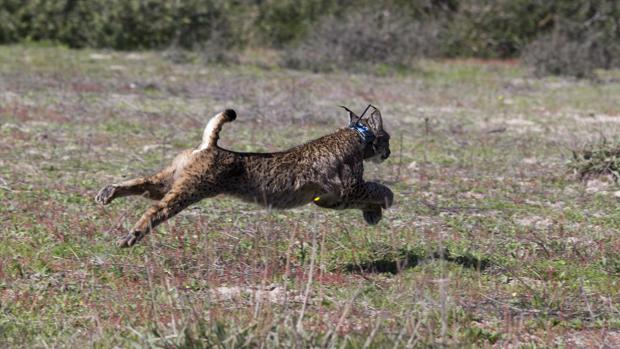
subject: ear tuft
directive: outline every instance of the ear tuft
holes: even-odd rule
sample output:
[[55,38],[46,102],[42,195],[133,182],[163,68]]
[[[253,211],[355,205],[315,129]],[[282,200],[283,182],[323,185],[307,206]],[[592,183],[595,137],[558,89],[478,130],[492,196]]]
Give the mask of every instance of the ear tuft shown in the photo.
[[233,121],[235,120],[237,116],[236,112],[232,109],[226,109],[223,113],[226,118],[226,119],[228,122]]

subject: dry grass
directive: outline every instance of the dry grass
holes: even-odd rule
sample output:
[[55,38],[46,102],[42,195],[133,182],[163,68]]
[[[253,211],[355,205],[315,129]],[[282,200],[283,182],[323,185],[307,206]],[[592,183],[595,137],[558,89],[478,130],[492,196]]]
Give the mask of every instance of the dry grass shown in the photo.
[[[386,77],[337,73],[314,74],[248,65],[232,66],[169,63],[158,53],[117,53],[14,46],[0,49],[0,347],[317,347],[615,347],[620,345],[620,255],[620,217],[614,184],[593,185],[569,176],[566,166],[572,148],[620,132],[620,84],[597,85],[560,79],[529,80],[519,66],[473,62],[422,62],[418,72]],[[101,185],[157,170],[182,149],[198,144],[204,123],[215,112],[232,105],[240,117],[223,131],[221,145],[237,150],[269,151],[288,147],[346,125],[346,115],[336,107],[343,104],[358,108],[370,102],[378,105],[393,136],[392,157],[382,165],[367,164],[365,177],[389,183],[396,194],[396,204],[377,227],[366,227],[358,212],[329,212],[310,207],[289,211],[268,211],[224,197],[203,201],[165,224],[133,250],[118,250],[112,243],[133,224],[149,203],[143,198],[124,198],[107,207],[96,206],[92,198]]]
[[584,180],[604,176],[611,176],[616,183],[620,178],[620,146],[616,144],[611,143],[604,139],[600,144],[590,145],[582,149],[573,151],[573,159],[570,165],[576,172],[580,179]]

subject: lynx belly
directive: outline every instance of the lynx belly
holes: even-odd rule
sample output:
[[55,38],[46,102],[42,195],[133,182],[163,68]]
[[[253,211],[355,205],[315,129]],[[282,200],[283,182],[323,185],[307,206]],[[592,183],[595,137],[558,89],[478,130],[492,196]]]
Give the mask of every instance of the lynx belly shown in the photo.
[[239,194],[235,195],[244,201],[258,204],[262,206],[277,209],[285,209],[297,207],[305,205],[313,201],[313,200],[317,195],[314,190],[304,190],[304,188],[293,191],[269,192],[263,192],[258,194],[248,195]]

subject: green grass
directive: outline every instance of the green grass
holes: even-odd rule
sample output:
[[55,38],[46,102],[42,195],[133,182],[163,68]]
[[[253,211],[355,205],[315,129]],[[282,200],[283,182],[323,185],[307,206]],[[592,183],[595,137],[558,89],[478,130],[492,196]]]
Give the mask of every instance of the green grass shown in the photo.
[[[267,347],[523,347],[620,346],[620,237],[615,182],[604,176],[581,182],[568,166],[572,150],[618,133],[620,126],[620,83],[594,84],[557,79],[534,80],[518,65],[464,61],[423,62],[413,71],[380,75],[318,74],[249,65],[207,66],[199,63],[173,64],[158,52],[124,53],[44,47],[0,46],[0,327],[0,347],[252,347],[263,344]],[[150,203],[142,198],[125,198],[101,208],[92,199],[102,185],[154,172],[169,162],[176,153],[199,142],[204,125],[213,113],[232,106],[240,117],[223,129],[220,145],[239,151],[273,151],[288,148],[346,125],[346,115],[337,106],[343,104],[359,110],[369,102],[380,107],[392,139],[392,157],[382,165],[366,164],[366,179],[386,182],[396,194],[395,204],[376,228],[365,225],[359,212],[330,212],[310,206],[289,211],[267,211],[225,196],[204,201],[165,223],[134,249],[118,250],[112,243],[130,228]]]

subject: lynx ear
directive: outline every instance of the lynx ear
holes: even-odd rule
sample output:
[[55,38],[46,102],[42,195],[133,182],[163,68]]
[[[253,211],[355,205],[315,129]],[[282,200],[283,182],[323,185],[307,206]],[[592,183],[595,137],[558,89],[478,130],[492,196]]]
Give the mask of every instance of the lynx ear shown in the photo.
[[355,113],[348,108],[344,106],[339,106],[344,109],[348,112],[349,118],[350,119],[349,122],[351,124],[358,120],[359,118]]
[[377,130],[382,130],[383,128],[381,112],[375,107],[373,105],[373,109],[374,109],[369,118],[369,123]]

